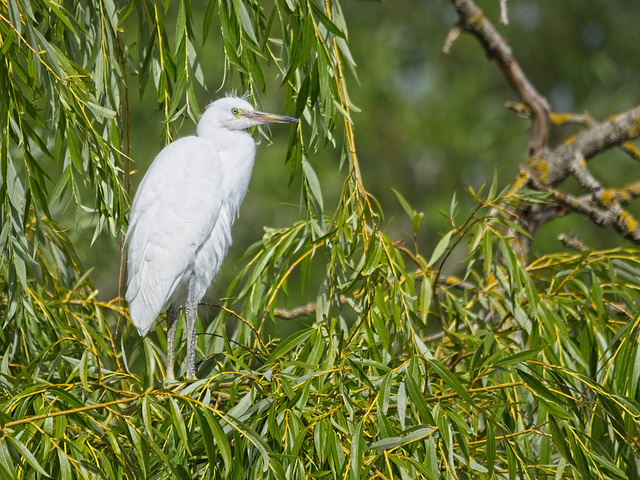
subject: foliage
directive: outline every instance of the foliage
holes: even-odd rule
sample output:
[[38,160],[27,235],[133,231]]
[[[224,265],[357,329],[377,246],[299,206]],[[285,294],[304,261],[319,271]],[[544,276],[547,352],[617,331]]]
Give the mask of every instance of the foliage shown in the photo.
[[[4,300],[3,342],[13,343],[12,330],[38,332],[37,303],[43,299],[35,294],[34,284],[44,284],[57,291],[61,283],[71,286],[76,281],[78,267],[64,234],[58,231],[53,220],[59,202],[65,195],[81,208],[93,211],[96,216],[95,235],[108,226],[112,233],[119,231],[127,208],[126,194],[119,177],[121,161],[121,130],[117,115],[122,106],[122,47],[117,41],[115,7],[102,11],[94,4],[83,5],[69,2],[68,9],[51,2],[21,3],[10,1],[1,9],[2,67],[0,71],[0,89],[3,93],[0,109],[1,144],[0,149],[0,213],[2,217],[0,240]],[[87,21],[82,18],[99,18],[99,22]]]
[[[199,67],[192,5],[180,0],[175,25],[167,25],[163,6],[144,0],[130,2],[118,11],[111,2],[54,4],[10,1],[0,6],[2,46],[2,130],[2,312],[0,379],[0,476],[4,478],[548,478],[634,478],[639,475],[638,316],[640,266],[635,251],[623,249],[543,256],[526,263],[514,254],[511,231],[518,228],[506,207],[523,202],[545,202],[541,194],[511,189],[498,193],[497,180],[484,192],[469,191],[476,208],[466,214],[457,211],[455,199],[446,216],[449,228],[429,255],[386,236],[382,212],[361,181],[345,75],[356,67],[348,49],[346,25],[338,3],[276,1],[272,6],[236,1],[205,4],[203,38],[217,30],[229,71],[238,71],[240,84],[255,96],[268,87],[265,70],[276,68],[289,94],[288,113],[304,118],[305,127],[291,132],[288,153],[292,176],[302,177],[302,220],[285,228],[271,229],[249,250],[245,269],[233,281],[217,318],[198,337],[198,382],[162,384],[165,341],[162,323],[151,338],[137,341],[119,300],[100,302],[77,261],[74,249],[54,220],[61,198],[83,207],[87,192],[93,193],[97,235],[106,226],[116,235],[125,227],[129,69],[137,74],[141,91],[153,88],[166,120],[166,140],[173,136],[173,123],[184,116],[198,118],[193,81],[204,83]],[[295,280],[313,290],[306,327],[281,340],[267,340],[263,332]],[[343,190],[335,209],[325,208],[320,181],[308,157],[327,142],[342,142]],[[423,217],[396,191],[417,236]],[[137,20],[136,38],[126,30]]]
[[[201,335],[198,342],[204,356],[196,383],[177,383],[162,389],[162,346],[147,338],[131,356],[117,346],[103,312],[108,307],[78,298],[71,312],[72,300],[53,298],[42,307],[54,320],[43,325],[51,344],[27,364],[9,364],[5,355],[2,366],[3,439],[0,444],[0,467],[7,478],[35,478],[46,473],[55,478],[328,478],[490,478],[489,471],[497,478],[635,478],[638,449],[638,374],[635,367],[640,325],[634,311],[640,293],[628,283],[640,274],[636,252],[623,250],[543,257],[523,267],[499,230],[506,220],[490,214],[508,199],[485,197],[474,215],[453,226],[429,262],[393,244],[379,230],[370,240],[375,246],[357,249],[347,258],[360,260],[347,278],[332,277],[341,292],[314,323],[277,344],[265,345],[256,337],[242,345],[224,334],[212,342]],[[282,244],[267,235],[255,265],[267,258],[265,284],[273,283],[268,271],[278,272],[279,258],[295,264],[297,237],[279,256],[274,253]],[[440,273],[454,249],[462,248],[469,254],[465,279],[441,278]],[[244,320],[234,333],[236,338],[249,338],[256,329]],[[426,326],[440,319],[443,333],[425,336]],[[336,257],[347,257],[344,244],[331,247]],[[137,357],[143,357],[143,374],[136,373]],[[358,286],[339,288],[338,281]]]

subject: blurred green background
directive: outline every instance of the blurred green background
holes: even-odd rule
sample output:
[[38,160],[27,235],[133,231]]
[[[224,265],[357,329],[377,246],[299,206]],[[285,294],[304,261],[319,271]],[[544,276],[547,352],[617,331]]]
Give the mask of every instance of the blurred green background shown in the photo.
[[[504,108],[504,103],[518,100],[494,64],[490,63],[474,37],[462,35],[447,56],[441,52],[445,37],[458,18],[450,2],[443,0],[389,0],[384,2],[348,0],[342,3],[347,22],[350,48],[358,69],[347,78],[351,99],[361,112],[353,113],[358,155],[365,186],[378,200],[384,213],[385,231],[392,239],[413,242],[412,226],[391,189],[399,190],[416,210],[424,212],[424,220],[417,239],[422,252],[430,252],[447,226],[439,210],[448,210],[455,193],[463,217],[473,203],[464,192],[468,184],[476,188],[490,181],[497,167],[501,186],[513,181],[524,158],[529,121]],[[640,103],[640,3],[632,0],[509,0],[508,5],[509,26],[499,25],[498,0],[484,0],[477,3],[504,36],[528,77],[557,112],[587,112],[600,121]],[[224,295],[230,279],[242,268],[241,258],[247,246],[261,238],[264,226],[286,226],[301,217],[299,176],[290,180],[290,167],[284,163],[288,128],[274,125],[258,146],[256,164],[250,188],[233,231],[234,243],[208,298],[215,302]],[[103,299],[118,296],[119,243],[105,234],[91,244],[93,216],[70,208],[60,212],[86,268],[93,268],[91,275]],[[167,141],[162,137],[163,117],[152,94],[139,99],[135,71],[129,69],[131,117],[132,196],[145,170]],[[608,247],[624,243],[613,231],[603,230],[572,214],[544,226],[537,234],[533,246],[534,255],[563,248],[556,238],[559,233],[574,231],[591,247]],[[209,37],[198,45],[201,65],[209,90],[197,92],[200,108],[240,85],[236,75],[225,76],[219,27],[212,25]],[[329,145],[309,158],[321,181],[327,211],[333,209],[346,172],[340,169],[340,149]],[[640,177],[640,165],[616,150],[592,159],[590,167],[606,187],[621,186]],[[262,96],[260,108],[275,113],[285,113],[284,88],[280,88],[278,72],[271,68],[267,95]],[[554,127],[552,143],[559,143],[580,127]],[[186,118],[179,129],[179,136],[193,135],[196,126]],[[202,16],[195,15],[194,29],[202,39]],[[571,192],[581,192],[574,184],[561,187]],[[167,16],[177,15],[177,6],[170,5]],[[122,26],[125,33],[135,24]]]

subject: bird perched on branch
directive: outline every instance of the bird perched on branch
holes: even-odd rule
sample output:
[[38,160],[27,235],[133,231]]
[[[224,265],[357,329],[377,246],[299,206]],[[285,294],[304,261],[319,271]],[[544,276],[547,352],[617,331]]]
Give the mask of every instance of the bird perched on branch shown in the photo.
[[300,121],[295,118],[256,111],[245,99],[227,96],[212,103],[203,114],[197,126],[197,135],[183,138],[171,143],[160,152],[141,181],[133,202],[125,242],[127,253],[128,287],[125,295],[129,305],[131,318],[141,336],[145,336],[155,325],[158,315],[167,308],[167,355],[166,378],[173,379],[174,342],[178,313],[177,306],[184,301],[187,336],[187,378],[195,379],[195,336],[196,308],[219,269],[232,241],[231,228],[247,189],[255,158],[255,141],[245,129],[267,123],[290,123]]

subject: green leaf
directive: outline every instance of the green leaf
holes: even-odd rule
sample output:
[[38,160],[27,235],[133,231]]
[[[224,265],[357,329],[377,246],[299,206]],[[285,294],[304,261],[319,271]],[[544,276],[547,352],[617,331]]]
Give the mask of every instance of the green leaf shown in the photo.
[[435,248],[427,264],[427,268],[433,266],[441,257],[447,249],[451,240],[451,238],[454,232],[452,230],[447,232],[443,237],[438,243]]
[[523,363],[530,359],[537,357],[539,353],[548,347],[544,346],[535,349],[527,350],[514,354],[496,361],[491,365],[494,367],[500,367],[505,368],[515,364]]
[[[419,379],[416,378],[411,374],[409,368],[405,376],[405,380],[409,397],[418,414],[420,415],[420,422],[422,423],[433,424],[433,419],[430,410],[424,398],[424,394],[419,387]],[[405,425],[402,423],[403,429]]]
[[338,37],[344,37],[344,33],[330,20],[323,8],[319,6],[316,2],[310,2],[312,9],[315,14],[320,20],[322,24],[329,32]]
[[571,448],[572,457],[574,461],[573,463],[577,468],[580,473],[582,479],[587,480],[591,479],[592,477],[587,459],[585,453],[589,453],[583,451],[582,441],[574,437],[574,434],[569,436],[569,441]]
[[176,399],[173,397],[169,397],[169,402],[173,424],[177,432],[180,439],[184,445],[187,453],[190,453],[190,442],[182,413]]
[[68,458],[66,454],[61,449],[57,449],[57,453],[60,471],[60,480],[72,480],[72,472],[70,463]]
[[257,38],[255,33],[253,24],[245,5],[242,1],[238,0],[233,0],[234,8],[236,12],[239,16],[244,34],[248,36],[254,44],[258,44]]
[[[303,169],[309,194],[313,200],[312,205],[311,205],[315,211],[316,218],[322,223],[324,218],[323,211],[323,199],[319,180],[315,172],[308,161],[303,162]],[[323,233],[325,229],[323,225],[322,226]]]
[[322,420],[320,420],[314,423],[314,445],[319,457],[320,463],[324,463],[326,459],[328,451],[329,439],[331,431],[330,427]]
[[486,445],[485,449],[486,455],[486,465],[488,472],[493,472],[495,463],[496,453],[496,448],[494,428],[490,421],[487,421],[485,428],[486,436]]
[[467,391],[454,374],[447,369],[438,361],[433,359],[428,361],[428,366],[432,368],[443,381],[450,388],[455,392],[470,405],[474,405],[474,401]]
[[398,417],[400,424],[403,430],[405,428],[407,400],[408,400],[406,392],[406,381],[402,381],[399,386],[396,398],[396,405]]
[[185,0],[179,0],[178,14],[175,23],[175,32],[174,45],[177,50],[183,42],[186,41],[187,34],[187,8]]
[[400,436],[392,437],[388,437],[375,442],[369,446],[369,449],[388,450],[422,439],[429,435],[434,431],[434,427],[416,427],[408,432],[407,434]]
[[38,461],[33,453],[21,442],[17,439],[10,436],[6,437],[7,442],[11,444],[22,456],[39,474],[48,478],[52,478],[43,468]]
[[23,31],[23,27],[21,19],[20,8],[19,10],[18,4],[16,0],[8,0],[7,4],[9,16],[9,20],[11,24],[16,30],[19,35],[22,35]]
[[400,204],[407,215],[410,219],[412,219],[415,213],[412,207],[410,206],[408,202],[397,189],[393,188],[391,188],[391,189],[396,196]]
[[364,443],[363,436],[363,426],[362,422],[358,422],[351,439],[351,449],[350,453],[351,457],[351,471],[353,479],[359,479],[363,461],[363,447]]
[[96,117],[98,120],[103,121],[115,117],[116,112],[110,109],[104,107],[94,102],[89,101],[85,103]]
[[396,436],[392,437],[387,437],[375,442],[369,446],[369,449],[386,450],[390,450],[398,447],[404,444],[405,436]]
[[391,383],[393,372],[390,372],[384,376],[380,385],[378,400],[378,406],[382,413],[386,416],[388,411],[391,387]]
[[17,478],[14,468],[14,461],[11,457],[7,444],[8,436],[4,438],[0,438],[0,471],[4,471],[6,478]]
[[269,366],[282,357],[291,350],[299,346],[308,339],[315,330],[313,329],[303,329],[291,335],[274,349],[265,363]]
[[571,451],[567,443],[566,438],[564,434],[556,422],[554,418],[550,416],[548,419],[549,423],[550,431],[554,444],[560,454],[567,460],[573,463],[573,458],[571,454]]
[[[225,466],[225,476],[230,472],[233,465],[233,459],[230,444],[220,424],[210,415],[208,411],[205,410],[200,412],[200,425],[205,427],[211,434],[209,439],[213,438],[223,459]],[[215,458],[215,451],[210,441],[207,447],[207,454],[212,464],[211,459]]]
[[[47,1],[46,3],[48,8],[48,11],[54,14],[64,25],[70,34],[73,34],[74,36],[78,36],[77,32],[70,20],[74,17],[63,7],[55,2],[51,2]],[[27,4],[29,2],[23,2]]]
[[516,369],[519,374],[529,389],[536,394],[535,398],[539,400],[550,413],[559,418],[571,418],[570,408],[561,395],[552,393],[544,384],[534,377],[519,369]]

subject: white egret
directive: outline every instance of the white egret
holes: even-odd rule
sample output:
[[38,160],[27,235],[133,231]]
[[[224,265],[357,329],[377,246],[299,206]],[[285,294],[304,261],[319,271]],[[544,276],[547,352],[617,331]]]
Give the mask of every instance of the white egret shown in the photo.
[[232,241],[231,228],[247,190],[255,155],[255,141],[245,129],[265,123],[286,123],[299,122],[295,118],[256,111],[246,100],[235,97],[226,97],[213,102],[203,114],[197,126],[197,136],[190,136],[172,142],[159,153],[142,180],[133,201],[125,243],[127,251],[128,287],[125,295],[129,305],[131,318],[141,336],[145,336],[154,326],[161,311],[167,308],[167,354],[166,379],[173,379],[174,341],[178,315],[176,306],[184,300],[187,336],[187,378],[195,379],[195,334],[196,308],[219,269]]

